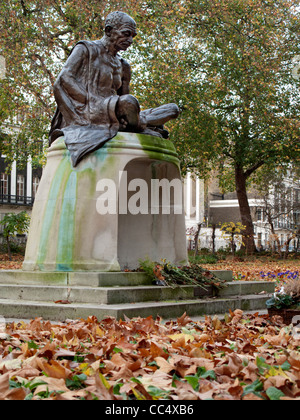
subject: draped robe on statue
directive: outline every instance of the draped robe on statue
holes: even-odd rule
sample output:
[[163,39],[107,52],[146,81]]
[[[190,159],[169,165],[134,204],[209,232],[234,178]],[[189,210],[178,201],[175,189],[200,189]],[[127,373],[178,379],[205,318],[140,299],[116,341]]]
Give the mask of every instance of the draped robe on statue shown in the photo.
[[[56,100],[59,105],[53,118],[51,126],[50,137],[50,144],[60,136],[64,136],[66,145],[71,155],[72,162],[74,167],[87,153],[93,152],[105,144],[104,143],[115,136],[119,130],[119,122],[116,116],[115,110],[119,97],[116,90],[111,89],[111,96],[105,97],[101,95],[101,84],[105,75],[102,70],[106,67],[105,49],[101,42],[85,41],[79,41],[71,52],[70,58],[77,45],[83,45],[86,51],[82,59],[82,66],[75,75],[65,74],[64,69],[59,76],[54,91]],[[116,65],[120,62],[123,68],[130,65],[119,56]],[[86,97],[82,98],[82,92],[86,92]],[[109,66],[113,65],[110,61]],[[72,86],[69,85],[71,80]]]

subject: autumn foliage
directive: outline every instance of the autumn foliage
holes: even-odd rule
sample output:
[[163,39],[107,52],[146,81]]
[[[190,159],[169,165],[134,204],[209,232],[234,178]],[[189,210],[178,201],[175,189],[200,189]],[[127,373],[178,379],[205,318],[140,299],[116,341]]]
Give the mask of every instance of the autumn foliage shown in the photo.
[[299,52],[299,2],[294,0],[186,0],[179,2],[173,0],[149,1],[133,0],[77,1],[47,0],[26,1],[0,2],[0,56],[6,64],[6,74],[0,82],[0,124],[15,124],[17,116],[20,130],[9,131],[10,137],[6,140],[0,134],[0,149],[9,161],[17,160],[23,162],[31,154],[34,164],[41,164],[43,148],[47,143],[47,135],[55,107],[52,86],[72,48],[81,39],[98,39],[102,36],[105,16],[112,10],[124,10],[137,21],[138,35],[130,50],[123,55],[132,65],[131,93],[137,97],[144,109],[171,102],[177,103],[182,111],[181,117],[170,123],[171,135],[181,160],[183,174],[191,168],[202,176],[208,176],[212,169],[219,171],[222,189],[235,189],[239,203],[242,224],[246,227],[243,241],[249,253],[255,250],[253,225],[247,195],[248,186],[260,167],[272,172],[277,166],[299,161],[299,82],[295,74]]
[[8,324],[0,336],[0,399],[11,400],[38,399],[63,400],[81,399],[128,400],[200,400],[213,399],[217,400],[278,399],[300,399],[300,359],[299,352],[300,338],[294,327],[282,325],[280,318],[245,314],[238,309],[225,315],[225,321],[208,317],[202,322],[193,322],[185,313],[175,321],[163,322],[152,317],[117,320],[109,317],[100,321],[95,317],[54,324],[39,318],[32,320],[27,324],[23,322]]

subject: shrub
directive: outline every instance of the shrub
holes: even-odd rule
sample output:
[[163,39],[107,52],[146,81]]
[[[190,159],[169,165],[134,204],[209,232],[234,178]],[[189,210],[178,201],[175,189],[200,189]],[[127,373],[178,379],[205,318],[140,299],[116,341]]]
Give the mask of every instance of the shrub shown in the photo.
[[3,226],[3,234],[6,240],[7,246],[8,255],[10,260],[12,259],[11,254],[11,239],[17,234],[23,234],[27,232],[29,227],[30,218],[26,211],[23,211],[17,214],[15,213],[10,213],[5,215],[2,221],[0,222]]
[[195,256],[190,256],[189,259],[190,263],[195,264],[213,264],[217,263],[219,259],[218,258],[216,255],[209,254],[201,255],[203,254]]

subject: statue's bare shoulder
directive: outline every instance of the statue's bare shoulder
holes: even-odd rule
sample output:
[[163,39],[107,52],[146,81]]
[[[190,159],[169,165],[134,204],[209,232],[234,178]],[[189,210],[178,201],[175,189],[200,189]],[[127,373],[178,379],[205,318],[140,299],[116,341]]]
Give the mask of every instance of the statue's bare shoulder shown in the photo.
[[122,86],[118,92],[119,95],[124,95],[129,93],[130,89],[129,87],[131,78],[131,67],[128,61],[127,61],[123,58],[121,58],[122,70]]
[[62,75],[67,72],[78,73],[78,72],[82,66],[88,59],[88,50],[84,42],[80,41],[80,42],[76,44],[74,48],[72,50],[68,58],[64,68],[62,69],[61,74]]

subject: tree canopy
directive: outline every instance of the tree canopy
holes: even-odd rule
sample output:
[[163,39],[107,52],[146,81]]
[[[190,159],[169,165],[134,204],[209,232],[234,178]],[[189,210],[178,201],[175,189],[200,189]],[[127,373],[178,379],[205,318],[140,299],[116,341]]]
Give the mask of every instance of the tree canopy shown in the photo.
[[6,121],[13,125],[19,120],[18,130],[10,130],[10,141],[3,145],[8,158],[20,160],[30,154],[38,161],[42,151],[42,143],[46,144],[49,125],[55,109],[52,87],[57,75],[75,43],[81,39],[98,39],[102,36],[105,17],[112,10],[123,10],[137,21],[138,34],[132,47],[125,54],[132,64],[132,94],[138,98],[143,109],[175,101],[182,109],[181,117],[170,123],[171,135],[181,159],[183,173],[190,168],[202,176],[207,176],[212,168],[219,171],[221,184],[224,189],[234,186],[239,199],[243,225],[247,225],[247,235],[253,236],[252,222],[247,202],[246,185],[258,168],[265,166],[271,168],[279,164],[299,160],[299,98],[299,78],[295,76],[295,59],[300,56],[299,37],[300,29],[298,0],[167,0],[128,0],[124,1],[72,0],[0,0],[0,55],[5,58],[6,74],[0,81],[0,125]]

